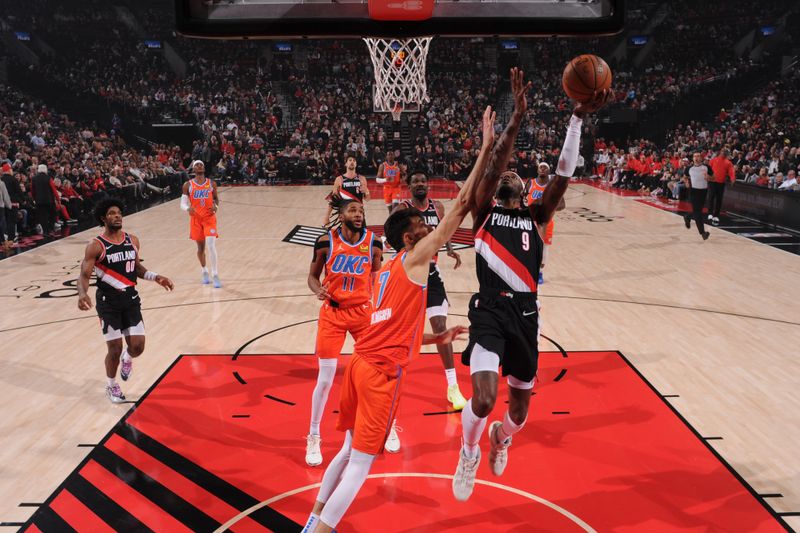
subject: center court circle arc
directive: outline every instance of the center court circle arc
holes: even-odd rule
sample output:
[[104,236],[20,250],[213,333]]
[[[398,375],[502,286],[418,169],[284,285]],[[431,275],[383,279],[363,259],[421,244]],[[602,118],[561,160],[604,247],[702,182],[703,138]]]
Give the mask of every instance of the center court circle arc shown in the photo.
[[[555,511],[589,533],[597,533],[595,529],[577,516],[556,504],[534,494],[512,487],[494,482],[476,479],[474,483],[510,492],[536,502]],[[243,511],[226,522],[216,529],[214,533],[222,533],[250,514],[264,507],[289,497],[321,486],[321,482],[293,489],[263,501]],[[452,475],[432,473],[404,473],[385,473],[368,475],[366,479],[401,478],[431,478],[452,480]]]

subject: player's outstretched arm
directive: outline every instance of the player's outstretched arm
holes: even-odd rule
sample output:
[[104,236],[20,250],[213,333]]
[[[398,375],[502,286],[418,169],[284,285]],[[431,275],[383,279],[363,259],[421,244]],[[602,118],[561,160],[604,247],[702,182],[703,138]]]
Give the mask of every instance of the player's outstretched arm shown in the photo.
[[587,114],[595,112],[607,104],[613,96],[611,88],[595,94],[593,99],[586,103],[579,103],[575,108],[568,127],[566,136],[558,162],[555,176],[546,186],[542,196],[541,204],[529,206],[534,221],[540,226],[548,223],[563,200],[564,195],[568,187],[569,178],[573,176],[577,163],[579,154],[581,130],[584,118]]
[[182,195],[180,201],[180,206],[183,211],[187,211],[190,215],[194,215],[194,210],[191,206],[189,195],[189,187],[190,183],[188,181],[183,184],[182,189]]
[[453,326],[438,334],[428,333],[423,334],[422,344],[442,344],[440,345],[450,344],[456,340],[463,340],[469,332],[469,328],[464,326]]
[[361,191],[363,198],[363,202],[365,203],[370,200],[370,195],[369,191],[368,184],[366,177],[362,175],[359,176]]
[[482,183],[487,177],[486,168],[495,139],[495,134],[494,130],[496,117],[496,113],[492,110],[491,106],[487,106],[484,112],[482,120],[482,144],[481,149],[473,167],[464,185],[459,192],[459,197],[465,204],[467,211],[475,214],[475,205],[477,201],[476,196],[482,188]]
[[464,185],[455,200],[452,210],[444,216],[440,223],[434,230],[419,241],[407,255],[404,264],[405,269],[409,277],[414,281],[420,283],[425,283],[427,279],[430,259],[443,245],[449,241],[470,209],[469,199],[480,182],[485,175],[485,162],[492,145],[491,139],[485,139],[492,135],[493,127],[495,115],[488,106],[484,114],[484,130],[485,138],[478,158]]
[[91,275],[93,274],[96,262],[103,252],[103,245],[94,238],[87,246],[85,250],[84,258],[81,264],[80,275],[77,282],[78,298],[78,308],[83,311],[88,310],[92,307],[92,300],[88,293]]
[[307,280],[308,285],[311,291],[316,295],[319,300],[325,300],[331,297],[327,290],[327,286],[320,281],[320,278],[326,262],[330,244],[329,238],[326,234],[319,237],[316,242]]
[[485,175],[475,193],[474,202],[470,207],[474,220],[483,219],[480,214],[488,208],[494,196],[500,176],[506,169],[514,147],[514,143],[527,108],[527,93],[531,86],[531,82],[523,83],[524,72],[515,67],[510,72],[511,87],[515,102],[514,110],[508,124],[494,147],[485,171]]
[[218,193],[217,185],[215,181],[211,181],[212,189],[212,199],[213,201],[212,212],[215,213],[217,212],[219,207],[220,201]]

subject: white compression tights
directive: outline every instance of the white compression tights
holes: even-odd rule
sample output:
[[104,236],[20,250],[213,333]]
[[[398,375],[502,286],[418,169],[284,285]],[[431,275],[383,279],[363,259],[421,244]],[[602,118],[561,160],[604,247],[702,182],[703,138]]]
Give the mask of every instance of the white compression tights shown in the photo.
[[214,276],[218,275],[218,264],[217,266],[218,257],[216,247],[216,237],[206,237],[205,239],[206,257],[208,261],[212,275]]
[[309,433],[315,435],[320,435],[320,426],[323,414],[331,387],[333,382],[337,366],[337,358],[318,358],[319,368],[317,382],[312,395],[311,421]]
[[[343,451],[350,458],[342,470],[340,463],[336,465],[332,462],[325,474],[317,501],[323,502],[323,491],[331,491],[329,486],[334,480],[329,478],[329,471],[336,469],[336,471],[330,473],[330,478],[339,478],[338,482],[328,496],[320,516],[320,520],[331,527],[335,528],[355,498],[366,479],[368,475],[375,456],[351,449],[347,438],[344,445],[348,447],[347,451],[343,446],[340,455]],[[340,458],[338,454],[334,461]]]

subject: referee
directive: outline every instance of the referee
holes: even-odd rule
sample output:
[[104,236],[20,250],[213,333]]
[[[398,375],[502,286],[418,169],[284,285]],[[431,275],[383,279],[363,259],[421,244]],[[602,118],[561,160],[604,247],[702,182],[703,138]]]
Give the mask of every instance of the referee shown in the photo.
[[692,206],[692,216],[684,215],[684,221],[687,229],[691,228],[691,219],[694,218],[698,231],[704,240],[707,240],[710,234],[705,230],[703,216],[703,210],[706,203],[708,188],[708,180],[713,174],[711,168],[703,162],[703,158],[700,152],[693,153],[693,164],[687,170],[688,179],[684,179],[689,187],[690,199]]

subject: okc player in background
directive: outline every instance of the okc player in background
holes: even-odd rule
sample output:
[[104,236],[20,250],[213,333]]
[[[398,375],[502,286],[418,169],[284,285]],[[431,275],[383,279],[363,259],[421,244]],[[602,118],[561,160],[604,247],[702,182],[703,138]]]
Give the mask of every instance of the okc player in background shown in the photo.
[[493,475],[502,475],[507,463],[507,449],[514,434],[520,431],[526,421],[531,394],[538,367],[538,326],[537,281],[542,249],[542,233],[561,201],[577,165],[583,116],[604,106],[611,94],[610,89],[598,94],[591,102],[577,105],[570,121],[555,177],[545,188],[540,203],[522,208],[523,182],[516,173],[505,171],[527,106],[526,95],[531,85],[523,83],[523,72],[514,67],[511,71],[511,84],[515,107],[510,121],[494,149],[484,177],[477,186],[470,205],[473,216],[477,274],[480,291],[472,297],[469,304],[470,340],[461,360],[470,366],[474,394],[462,411],[463,436],[457,469],[452,482],[453,494],[457,500],[466,501],[472,493],[480,455],[479,440],[497,398],[498,368],[502,364],[503,375],[508,375],[509,405],[503,420],[493,422],[489,429],[490,450],[488,461]]
[[346,369],[342,388],[338,429],[346,431],[344,445],[326,470],[311,514],[303,531],[325,533],[333,530],[346,512],[366,479],[375,457],[381,453],[400,401],[407,366],[423,344],[449,344],[467,330],[459,325],[437,335],[424,334],[424,312],[426,305],[426,285],[431,257],[450,239],[468,212],[466,199],[472,192],[476,178],[482,174],[493,139],[494,115],[489,106],[483,116],[483,146],[471,174],[457,197],[454,207],[434,230],[427,225],[418,211],[411,209],[400,210],[390,215],[383,228],[390,245],[399,252],[378,273],[374,288],[375,307],[371,316],[371,324],[356,343],[355,351]]
[[333,207],[330,201],[333,195],[338,194],[344,198],[355,199],[363,203],[369,201],[370,197],[366,178],[356,172],[357,164],[356,158],[352,155],[348,155],[345,162],[346,173],[336,176],[331,193],[325,198],[328,203],[327,211],[321,227],[327,227],[330,223],[331,215]]
[[[537,176],[533,179],[529,180],[527,184],[527,193],[524,195],[526,200],[525,205],[529,207],[533,205],[541,205],[542,196],[546,187],[550,180],[550,166],[545,161],[538,164]],[[538,282],[540,285],[544,283],[543,275],[543,271],[549,255],[549,248],[552,244],[552,240],[554,228],[554,219],[551,219],[544,230],[543,235],[543,247],[541,263],[539,271]],[[563,197],[555,211],[562,211],[565,207],[565,202]]]
[[395,160],[395,153],[393,149],[386,152],[386,160],[379,166],[376,178],[376,182],[383,185],[383,193],[384,201],[391,215],[394,206],[400,202],[401,170],[399,165]]
[[[363,205],[360,201],[342,197],[337,194],[332,197],[331,207],[338,215],[338,225],[317,239],[308,277],[308,286],[323,303],[320,309],[315,351],[318,358],[319,370],[316,384],[312,396],[311,420],[306,449],[306,462],[310,467],[322,464],[320,426],[322,417],[335,374],[338,361],[348,330],[355,341],[369,325],[372,308],[371,275],[381,268],[383,243],[365,228]],[[399,451],[399,439],[395,438],[397,448],[390,451]],[[324,269],[325,273],[324,282],[319,281]]]
[[222,285],[218,274],[218,256],[216,248],[216,240],[218,236],[216,213],[218,209],[219,201],[216,184],[205,176],[204,165],[202,161],[196,160],[190,166],[196,177],[183,185],[181,201],[181,209],[188,212],[190,216],[190,239],[195,241],[197,245],[197,256],[202,269],[202,284],[209,284],[209,271],[206,265],[206,256],[210,264],[214,287],[219,289]]
[[[429,196],[428,177],[423,171],[412,172],[407,184],[411,193],[411,199],[403,201],[396,207],[395,211],[402,209],[415,209],[420,212],[426,224],[432,228],[437,227],[446,213],[442,202],[432,200]],[[449,307],[446,291],[438,267],[438,250],[430,264],[427,292],[426,314],[434,333],[440,333],[447,329],[446,321]],[[455,410],[462,410],[467,401],[460,391],[457,381],[454,365],[452,344],[437,344],[437,348],[444,367],[447,383],[447,399],[452,405]],[[455,260],[454,270],[462,264],[459,254],[453,250],[452,244],[449,239],[446,244],[448,256]]]
[[[106,396],[114,403],[120,403],[126,400],[116,379],[117,369],[122,361],[120,376],[125,382],[132,373],[132,359],[141,355],[145,345],[145,332],[141,311],[141,304],[136,287],[138,278],[154,281],[170,292],[174,284],[167,278],[145,268],[140,262],[138,237],[122,231],[122,205],[119,200],[111,198],[98,203],[94,211],[95,218],[104,228],[103,233],[92,240],[86,248],[77,285],[78,293],[78,308],[83,311],[89,310],[93,304],[88,292],[91,275],[97,276],[96,307],[107,348],[105,363],[107,379]],[[123,336],[128,348],[123,348]]]

